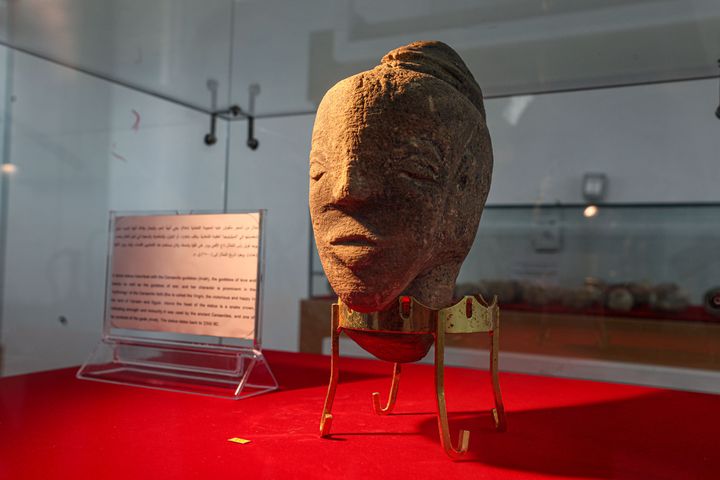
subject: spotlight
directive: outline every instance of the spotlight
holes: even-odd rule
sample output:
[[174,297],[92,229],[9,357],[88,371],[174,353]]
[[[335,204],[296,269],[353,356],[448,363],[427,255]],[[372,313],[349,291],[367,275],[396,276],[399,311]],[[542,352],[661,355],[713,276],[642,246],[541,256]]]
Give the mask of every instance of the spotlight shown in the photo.
[[589,205],[584,209],[583,213],[584,217],[589,218],[596,216],[599,210],[597,206],[595,205]]

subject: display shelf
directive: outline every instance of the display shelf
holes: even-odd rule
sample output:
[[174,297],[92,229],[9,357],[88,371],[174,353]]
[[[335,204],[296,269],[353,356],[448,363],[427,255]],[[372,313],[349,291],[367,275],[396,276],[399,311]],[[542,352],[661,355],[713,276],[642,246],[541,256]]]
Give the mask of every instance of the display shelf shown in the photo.
[[[558,313],[516,310],[502,306],[501,310],[502,328],[501,351],[561,358],[569,362],[591,360],[649,366],[694,369],[711,372],[720,372],[720,323],[686,322],[677,322],[649,317],[640,319],[609,315],[599,316],[575,313]],[[322,353],[324,339],[330,336],[328,318],[330,306],[335,300],[331,298],[317,298],[301,301],[301,310],[299,348],[301,352]],[[466,337],[449,335],[446,342],[449,347],[464,348],[483,351],[487,346],[482,340],[472,336]],[[547,370],[547,374],[561,373]]]

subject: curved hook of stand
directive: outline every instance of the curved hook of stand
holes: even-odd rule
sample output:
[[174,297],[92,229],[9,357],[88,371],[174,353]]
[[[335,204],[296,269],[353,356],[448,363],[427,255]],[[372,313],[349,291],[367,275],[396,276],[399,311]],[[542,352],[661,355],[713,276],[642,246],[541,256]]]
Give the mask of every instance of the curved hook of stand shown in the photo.
[[504,432],[507,431],[507,427],[505,419],[504,412],[502,414],[498,413],[498,409],[492,407],[491,412],[494,422],[496,430],[500,432]]
[[445,325],[438,321],[435,337],[435,380],[438,428],[442,447],[447,455],[452,459],[457,459],[462,457],[468,452],[470,433],[468,430],[460,430],[458,444],[457,448],[454,447],[450,438],[450,432],[447,411],[444,382],[444,365]]
[[333,415],[329,413],[324,413],[321,419],[320,428],[320,437],[327,437],[330,433],[331,427],[332,425]]
[[452,446],[449,441],[445,444],[443,446],[447,455],[454,459],[460,458],[464,456],[468,450],[469,444],[470,432],[467,430],[460,430],[459,434],[458,443],[458,447],[457,449]]
[[450,437],[448,421],[446,413],[441,411],[438,417],[438,424],[440,435],[441,444],[446,454],[453,459],[458,459],[462,457],[467,453],[469,446],[470,432],[467,430],[460,430],[458,440],[458,446],[457,448],[453,446]]
[[374,392],[372,396],[374,412],[379,415],[386,415],[392,412],[396,401],[401,372],[401,363],[394,363],[394,366],[392,380],[388,401],[385,407],[382,407],[379,392]]
[[457,448],[453,446],[450,438],[449,428],[446,415],[445,418],[438,418],[441,444],[446,454],[453,459],[458,459],[462,457],[467,453],[469,446],[470,432],[467,430],[460,430],[458,438],[458,446]]

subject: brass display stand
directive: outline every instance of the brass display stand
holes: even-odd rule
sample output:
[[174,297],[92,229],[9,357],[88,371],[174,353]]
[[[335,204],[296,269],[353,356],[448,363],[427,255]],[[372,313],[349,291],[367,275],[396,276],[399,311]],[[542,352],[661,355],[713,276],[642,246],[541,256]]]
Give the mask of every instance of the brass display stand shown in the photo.
[[[453,446],[450,437],[444,387],[444,355],[445,335],[487,332],[490,336],[490,369],[495,404],[492,413],[497,431],[506,431],[506,421],[498,378],[499,322],[499,309],[496,296],[490,306],[479,296],[466,296],[453,306],[439,310],[432,309],[422,304],[412,297],[399,297],[398,309],[364,314],[352,310],[338,299],[338,303],[332,305],[331,356],[331,375],[320,424],[320,437],[329,436],[333,417],[331,411],[338,383],[339,363],[339,334],[344,330],[353,333],[388,335],[432,335],[435,347],[435,383],[439,430],[442,447],[451,458],[462,457],[468,450],[470,431],[460,430],[458,448]],[[381,415],[390,413],[394,407],[401,374],[401,362],[395,362],[388,403],[382,407],[379,392],[372,395],[375,413]]]

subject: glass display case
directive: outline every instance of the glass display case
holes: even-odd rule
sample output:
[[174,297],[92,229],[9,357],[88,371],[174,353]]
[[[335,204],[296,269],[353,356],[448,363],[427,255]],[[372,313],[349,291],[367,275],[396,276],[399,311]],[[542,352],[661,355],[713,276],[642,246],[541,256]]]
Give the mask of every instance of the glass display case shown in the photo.
[[[667,204],[489,205],[485,208],[476,239],[458,277],[456,298],[479,293],[486,298],[499,297],[503,321],[502,347],[504,351],[570,359],[588,359],[720,371],[720,259],[717,254],[720,243],[720,204],[703,204]],[[310,294],[315,297],[333,297],[316,253],[311,247]],[[456,338],[455,347],[477,348],[472,340]]]
[[[459,277],[458,293],[471,290],[500,295],[506,324],[503,347],[506,352],[533,352],[555,358],[593,358],[717,369],[712,289],[718,285],[712,242],[717,241],[717,153],[720,149],[717,117],[720,7],[716,1],[502,2],[312,1],[160,0],[32,0],[0,3],[0,90],[2,165],[0,189],[0,345],[4,346],[0,370],[6,375],[79,364],[99,336],[102,314],[106,224],[109,210],[178,210],[267,209],[266,346],[287,350],[317,349],[327,329],[324,305],[318,325],[306,333],[297,302],[330,293],[314,252],[307,212],[308,155],[315,110],[324,92],[339,79],[375,65],[388,50],[417,39],[439,39],[457,49],[482,87],[495,157],[493,183],[477,241]],[[607,176],[609,187],[595,214],[586,216],[580,181],[588,172]],[[239,105],[244,115],[217,117],[215,145],[203,143],[214,113]],[[628,348],[617,345],[624,325],[641,332]],[[250,126],[261,145],[256,151],[246,147]],[[555,324],[562,321],[582,331],[560,333]],[[660,344],[676,345],[683,335],[696,335],[679,347],[655,348]],[[651,351],[669,351],[663,360],[652,359]],[[538,329],[513,331],[515,323]],[[674,332],[657,338],[655,331]]]

